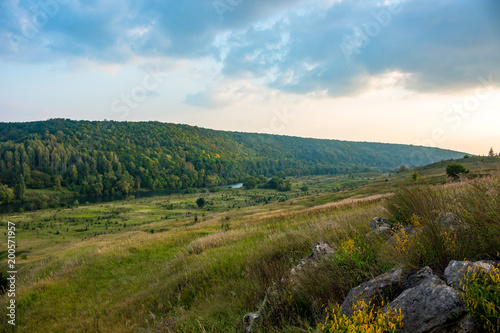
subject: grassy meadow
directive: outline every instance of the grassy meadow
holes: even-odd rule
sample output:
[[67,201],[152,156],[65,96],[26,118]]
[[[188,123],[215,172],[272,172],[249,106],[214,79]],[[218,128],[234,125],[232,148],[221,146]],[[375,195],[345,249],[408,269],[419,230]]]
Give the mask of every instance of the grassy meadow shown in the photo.
[[[499,259],[500,243],[500,158],[473,157],[459,161],[479,177],[452,183],[445,175],[446,161],[417,169],[417,181],[411,180],[413,171],[390,174],[374,173],[332,177],[318,176],[293,178],[292,191],[229,189],[213,193],[175,194],[166,196],[44,210],[0,216],[1,226],[4,230],[0,248],[2,266],[6,261],[7,221],[16,223],[18,286],[17,297],[17,332],[241,332],[243,314],[257,310],[270,286],[276,283],[281,291],[279,304],[270,315],[262,332],[314,332],[322,330],[317,325],[324,320],[325,309],[340,303],[351,288],[391,268],[399,262],[407,272],[427,264],[438,271],[451,259]],[[327,261],[314,272],[301,274],[298,284],[290,285],[281,278],[303,258],[310,254],[312,246],[320,240],[329,242],[337,251],[335,258]],[[427,225],[430,232],[419,233],[411,239],[403,234],[392,247],[385,246],[385,239],[364,237],[370,231],[369,223],[374,216],[387,216],[396,228],[405,224]],[[469,228],[450,234],[432,222],[443,212],[451,212],[460,216]],[[5,332],[15,331],[6,323],[5,306],[8,299],[4,293],[1,297],[1,327]],[[208,202],[202,209],[197,207],[196,200],[202,196]],[[306,184],[308,191],[300,190]]]

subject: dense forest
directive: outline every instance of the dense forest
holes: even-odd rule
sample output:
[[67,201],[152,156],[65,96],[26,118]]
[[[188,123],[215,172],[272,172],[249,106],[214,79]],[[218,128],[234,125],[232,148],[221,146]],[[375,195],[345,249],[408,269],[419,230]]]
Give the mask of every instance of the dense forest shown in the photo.
[[266,176],[270,177],[279,173],[289,176],[317,174],[336,174],[377,170],[392,170],[401,165],[413,166],[426,164],[446,159],[463,157],[463,153],[446,150],[403,145],[310,139],[284,136],[218,131],[189,126],[155,122],[75,121],[63,119],[52,119],[47,121],[23,123],[0,123],[0,202],[6,202],[23,195],[25,188],[37,189],[66,187],[81,194],[96,195],[115,193],[127,193],[141,188],[154,189],[176,189],[198,187],[209,187],[244,181],[250,177]]

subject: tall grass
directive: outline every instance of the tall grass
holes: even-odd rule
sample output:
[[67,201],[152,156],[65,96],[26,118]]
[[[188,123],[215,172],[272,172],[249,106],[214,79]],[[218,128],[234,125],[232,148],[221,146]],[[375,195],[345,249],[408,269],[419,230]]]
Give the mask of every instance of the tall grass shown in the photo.
[[[275,286],[275,304],[267,316],[261,332],[313,332],[318,323],[325,323],[325,307],[331,309],[341,303],[351,288],[384,272],[400,263],[408,270],[428,265],[440,272],[451,259],[497,259],[500,246],[500,174],[491,176],[444,185],[404,185],[392,196],[346,201],[303,210],[274,212],[262,211],[254,215],[231,218],[231,230],[220,229],[220,219],[208,220],[195,225],[171,222],[167,231],[153,234],[137,231],[105,236],[69,245],[43,261],[32,261],[23,275],[19,297],[19,332],[82,332],[238,332],[242,330],[242,318],[245,313],[257,310],[270,287]],[[311,270],[304,270],[293,279],[287,278],[288,272],[310,253],[312,246],[319,241],[327,241],[337,253]],[[370,231],[369,223],[374,216],[387,216],[399,231],[390,244],[382,237],[364,237]],[[445,213],[454,213],[464,222],[455,228],[439,223],[438,218]],[[413,234],[402,226],[413,225],[418,227]]]
[[[473,179],[461,179],[459,182],[445,185],[402,185],[395,194],[386,201],[385,206],[394,220],[402,225],[413,225],[417,227],[415,234],[411,238],[400,231],[397,245],[391,249],[387,249],[386,257],[404,263],[407,267],[416,268],[427,265],[442,272],[451,259],[460,260],[498,259],[497,253],[500,248],[500,174],[494,174],[485,177]],[[446,213],[452,213],[460,220],[453,225],[439,221]]]

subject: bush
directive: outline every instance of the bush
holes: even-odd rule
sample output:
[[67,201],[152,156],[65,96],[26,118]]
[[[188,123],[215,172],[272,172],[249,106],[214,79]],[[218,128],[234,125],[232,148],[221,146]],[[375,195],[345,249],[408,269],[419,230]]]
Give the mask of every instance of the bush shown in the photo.
[[252,189],[256,187],[257,186],[257,182],[255,178],[251,177],[244,182],[243,186],[247,189]]
[[500,268],[497,267],[488,273],[483,270],[467,273],[463,287],[465,291],[462,297],[469,313],[470,313],[482,328],[488,332],[500,332]]
[[202,208],[206,205],[206,200],[203,198],[201,197],[197,199],[196,202],[197,206],[201,209]]
[[469,170],[465,168],[462,164],[456,163],[455,163],[448,165],[446,168],[446,173],[450,178],[457,179],[462,175],[469,173]]

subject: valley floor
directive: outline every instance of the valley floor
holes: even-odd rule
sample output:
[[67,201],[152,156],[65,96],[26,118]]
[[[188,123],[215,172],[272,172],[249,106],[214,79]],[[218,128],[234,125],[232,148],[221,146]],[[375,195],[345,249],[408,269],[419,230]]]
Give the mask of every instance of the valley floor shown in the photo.
[[[369,232],[369,223],[374,216],[393,217],[394,213],[388,209],[387,202],[402,182],[409,183],[412,172],[399,174],[362,174],[331,177],[321,176],[294,178],[291,191],[228,189],[215,193],[180,194],[100,204],[83,205],[0,216],[4,234],[0,251],[3,266],[7,258],[6,244],[8,221],[16,225],[17,256],[16,327],[18,332],[241,332],[243,315],[258,308],[268,288],[306,256],[317,241],[326,241],[337,247],[347,246],[347,242]],[[376,249],[371,248],[339,265],[352,272],[342,282],[328,292],[315,291],[313,282],[305,289],[308,294],[319,296],[313,301],[303,295],[304,291],[290,294],[292,302],[279,313],[283,320],[272,320],[266,331],[304,332],[317,330],[316,326],[322,319],[322,307],[337,303],[351,287],[390,268],[393,262],[380,258]],[[432,168],[420,169],[417,183],[426,186],[447,182],[442,164]],[[1,327],[6,332],[13,331],[6,319],[7,294],[2,294]],[[497,170],[500,163],[479,163],[474,172],[484,174]],[[196,201],[201,196],[208,202],[203,208],[197,208]],[[373,258],[363,257],[373,251]],[[300,190],[306,184],[309,191]],[[406,264],[410,268],[413,258]]]

